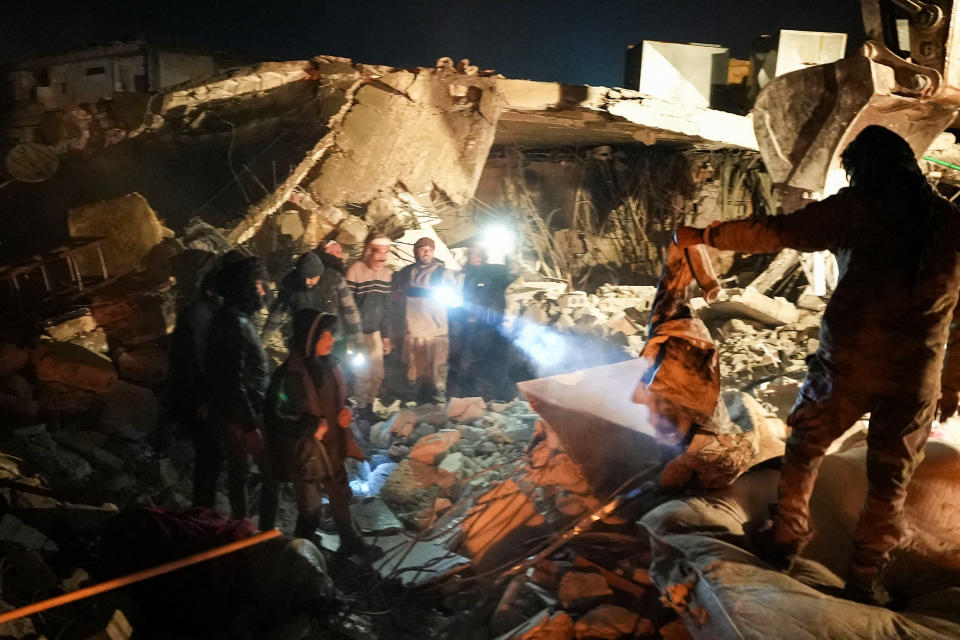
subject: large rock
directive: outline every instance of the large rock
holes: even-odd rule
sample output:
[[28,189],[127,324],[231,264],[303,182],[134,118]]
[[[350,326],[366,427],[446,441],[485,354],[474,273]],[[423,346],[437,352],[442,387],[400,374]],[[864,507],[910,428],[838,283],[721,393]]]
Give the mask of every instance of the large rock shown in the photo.
[[594,573],[578,571],[569,571],[563,575],[560,582],[558,594],[561,603],[565,609],[569,609],[575,605],[613,595],[613,593],[604,577],[598,573]]
[[429,464],[434,464],[454,445],[460,440],[461,435],[460,431],[453,429],[446,430],[420,438],[409,454],[410,459]]
[[169,371],[169,358],[167,350],[151,345],[147,345],[133,350],[121,348],[116,357],[118,371],[120,378],[138,384],[153,385],[158,384],[167,379]]
[[[143,258],[168,234],[145,198],[136,192],[111,200],[98,202],[70,209],[68,213],[68,231],[72,238],[106,238],[101,247],[110,275],[121,275],[140,269]],[[96,251],[86,249],[79,258],[80,271],[87,276],[100,275],[100,266]]]
[[710,305],[710,311],[737,317],[744,317],[751,318],[770,326],[777,326],[797,322],[800,316],[799,312],[795,306],[782,298],[771,298],[760,293],[751,287],[747,287],[742,290],[721,290],[716,301]]
[[5,548],[10,548],[44,552],[53,554],[57,552],[57,546],[53,541],[40,531],[26,524],[12,514],[8,513],[0,517],[0,542]]
[[6,377],[14,373],[26,365],[29,360],[29,355],[27,351],[7,342],[0,342],[0,378]]
[[471,422],[483,416],[486,411],[486,403],[481,397],[455,398],[449,398],[447,409],[447,416],[451,419],[460,422]]
[[80,334],[94,331],[98,326],[89,308],[81,310],[79,314],[75,313],[55,318],[44,323],[44,332],[56,341],[67,341],[75,337]]
[[577,640],[616,640],[623,637],[640,638],[651,635],[654,629],[650,620],[643,618],[637,613],[616,605],[600,605],[590,611],[577,621],[575,627],[575,636]]
[[48,341],[41,341],[34,350],[31,357],[38,378],[43,381],[59,383],[79,389],[104,393],[111,390],[117,379],[117,374],[112,362],[103,356],[73,344]]
[[157,399],[151,390],[123,381],[117,381],[111,390],[105,396],[105,406],[100,418],[99,429],[108,432],[117,432],[135,439],[140,439],[156,427],[159,410]]

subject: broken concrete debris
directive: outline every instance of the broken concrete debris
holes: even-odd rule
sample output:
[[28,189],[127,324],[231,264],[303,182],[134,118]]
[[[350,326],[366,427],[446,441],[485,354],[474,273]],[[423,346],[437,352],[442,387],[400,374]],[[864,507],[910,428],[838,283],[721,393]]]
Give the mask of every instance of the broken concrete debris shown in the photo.
[[114,200],[105,201],[71,209],[68,216],[69,233],[72,238],[107,238],[102,245],[104,264],[95,252],[85,252],[78,263],[81,274],[106,276],[110,274],[120,275],[139,270],[145,257],[166,236],[172,236],[172,232],[162,226],[156,214],[142,195],[133,193]]
[[[106,236],[104,262],[110,273],[137,276],[131,291],[99,290],[73,314],[48,319],[41,342],[0,342],[0,411],[13,416],[16,428],[0,433],[0,450],[23,458],[24,480],[91,501],[179,509],[189,506],[192,448],[178,446],[167,414],[167,338],[177,309],[200,284],[175,271],[178,255],[191,251],[223,253],[243,241],[284,268],[289,252],[310,248],[335,228],[349,251],[372,230],[387,230],[402,242],[423,234],[454,245],[470,239],[459,214],[472,199],[495,139],[513,136],[516,141],[551,126],[570,135],[618,135],[652,144],[667,131],[675,140],[715,140],[751,148],[746,119],[676,108],[630,91],[584,87],[564,97],[562,86],[489,77],[468,63],[440,60],[434,69],[377,68],[327,56],[308,61],[251,66],[159,95],[141,128],[122,132],[130,141],[144,133],[190,138],[199,149],[223,133],[224,121],[245,145],[252,130],[267,127],[255,113],[269,100],[271,117],[287,123],[318,122],[290,158],[264,158],[285,167],[269,191],[263,166],[244,167],[253,191],[208,218],[224,230],[195,217],[174,240],[147,201],[136,192],[70,210],[70,234]],[[646,342],[655,287],[604,283],[616,279],[616,239],[573,229],[551,229],[544,237],[594,270],[592,278],[536,260],[507,290],[505,333],[538,377],[575,371],[548,394],[529,392],[526,399],[501,404],[469,396],[430,406],[374,405],[382,421],[357,428],[370,462],[351,470],[354,519],[368,536],[404,547],[413,535],[423,562],[377,570],[402,584],[416,584],[440,565],[456,573],[430,585],[446,599],[434,608],[456,624],[460,613],[494,613],[470,627],[487,640],[491,629],[505,640],[656,637],[681,639],[691,637],[651,584],[649,544],[619,512],[598,514],[605,528],[566,544],[497,587],[488,607],[470,586],[532,554],[608,501],[617,488],[659,462],[658,441],[643,429],[643,414],[625,392],[619,407],[611,380],[588,381],[588,367],[637,357]],[[719,348],[723,401],[732,421],[755,438],[721,449],[694,436],[695,459],[684,471],[704,478],[725,465],[739,474],[751,462],[774,456],[805,369],[804,358],[815,351],[823,300],[812,287],[794,283],[811,259],[787,250],[711,303],[693,304]],[[0,543],[19,547],[25,568],[45,559],[33,532],[52,541],[64,530],[95,536],[117,511],[0,489],[13,510],[0,521]],[[323,552],[304,540],[283,551],[299,570],[291,590],[333,596]],[[377,617],[355,612],[339,617],[334,627],[352,637],[375,637]],[[628,155],[605,143],[588,150],[590,159],[621,175]],[[275,550],[254,555],[258,570],[284,581]],[[314,618],[291,615],[286,633],[318,633]],[[432,621],[417,612],[414,636],[431,637]],[[92,253],[81,261],[82,273],[97,273],[104,268]],[[114,616],[102,638],[131,634]],[[78,570],[58,587],[69,592],[86,579]],[[592,384],[592,396],[578,408],[569,403]],[[637,255],[628,265],[655,263],[661,257]],[[356,609],[390,611],[393,601]],[[655,223],[647,230],[658,237],[670,230]],[[457,228],[441,229],[447,211]],[[705,133],[712,125],[725,126],[729,133]],[[681,132],[670,130],[669,120],[683,121]],[[258,584],[264,598],[281,596]],[[218,493],[218,508],[226,510],[226,496]],[[730,466],[735,448],[745,454]]]

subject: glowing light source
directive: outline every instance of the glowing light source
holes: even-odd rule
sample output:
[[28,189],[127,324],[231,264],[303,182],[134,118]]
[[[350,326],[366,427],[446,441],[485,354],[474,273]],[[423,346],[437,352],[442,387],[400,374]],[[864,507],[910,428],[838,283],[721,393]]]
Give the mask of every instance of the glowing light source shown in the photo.
[[347,362],[351,369],[356,370],[360,370],[364,368],[367,362],[366,356],[361,352],[356,352],[352,350],[347,350]]
[[486,227],[481,234],[481,243],[488,251],[497,251],[507,253],[512,252],[515,247],[516,237],[513,229],[504,223],[493,223]]
[[453,285],[447,284],[443,284],[431,289],[431,297],[438,302],[448,307],[453,308],[459,307],[463,304],[462,295]]

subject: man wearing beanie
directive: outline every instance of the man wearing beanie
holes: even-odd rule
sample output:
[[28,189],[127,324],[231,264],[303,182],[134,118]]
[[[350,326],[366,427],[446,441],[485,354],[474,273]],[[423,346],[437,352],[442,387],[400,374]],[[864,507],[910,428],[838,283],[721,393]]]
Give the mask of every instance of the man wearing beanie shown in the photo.
[[407,380],[418,399],[424,401],[432,399],[441,400],[445,389],[449,347],[447,307],[460,292],[460,286],[455,273],[445,268],[443,261],[434,257],[435,243],[431,238],[422,237],[414,245],[415,262],[397,273],[396,287],[403,305],[402,312],[405,322],[403,358],[407,366]]
[[286,330],[289,318],[298,311],[308,309],[337,316],[349,338],[359,340],[362,328],[361,318],[353,297],[343,276],[335,269],[326,268],[321,258],[314,251],[309,251],[299,258],[295,268],[281,281],[277,298],[272,306],[261,336],[265,344],[277,329],[284,329],[285,336],[289,337]]

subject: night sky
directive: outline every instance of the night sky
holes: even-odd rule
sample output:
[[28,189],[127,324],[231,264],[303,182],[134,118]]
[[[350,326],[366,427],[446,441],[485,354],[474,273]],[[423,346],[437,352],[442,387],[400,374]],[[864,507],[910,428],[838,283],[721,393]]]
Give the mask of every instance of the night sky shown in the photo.
[[482,68],[492,68],[509,77],[610,86],[622,85],[624,53],[628,45],[645,39],[713,43],[730,47],[735,57],[747,57],[754,37],[784,28],[847,32],[853,46],[864,40],[858,0],[601,0],[573,2],[566,0],[465,1],[459,0],[260,0],[225,0],[221,2],[169,0],[75,0],[55,2],[40,0],[6,0],[0,18],[0,64],[36,55],[135,37],[186,48],[225,50],[259,59],[299,59],[327,53],[369,63],[404,67],[430,65],[439,57],[468,58]]

